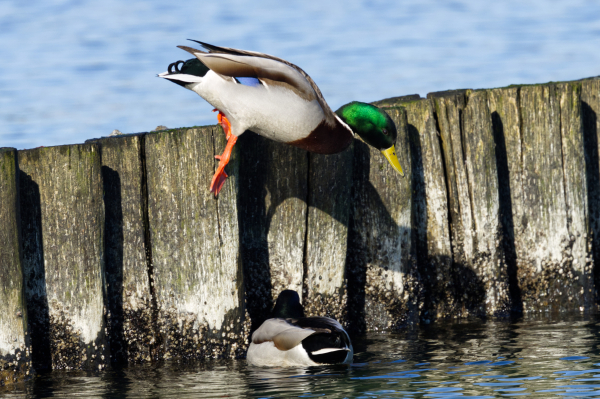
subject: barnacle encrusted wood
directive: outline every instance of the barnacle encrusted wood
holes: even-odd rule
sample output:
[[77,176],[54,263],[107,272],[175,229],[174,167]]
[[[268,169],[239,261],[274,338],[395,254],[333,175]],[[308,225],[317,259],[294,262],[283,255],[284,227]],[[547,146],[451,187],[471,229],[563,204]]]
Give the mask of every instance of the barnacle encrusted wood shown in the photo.
[[[354,144],[354,169],[352,199],[352,211],[349,226],[347,269],[349,292],[353,293],[349,303],[349,318],[352,323],[349,328],[359,331],[397,327],[418,315],[417,302],[418,284],[412,223],[412,179],[401,177],[387,162],[376,149],[356,140]],[[401,165],[406,165],[407,175],[411,175],[411,147],[407,133],[406,111],[402,108],[391,108],[386,110],[397,126],[398,136],[396,143],[397,154]]]
[[346,322],[347,293],[345,268],[346,262],[349,215],[350,217],[353,162],[353,145],[340,153],[332,155],[309,154],[308,193],[308,211],[305,259],[305,311],[308,316],[327,316],[335,318],[342,323]]
[[426,98],[401,104],[406,109],[409,139],[411,144],[411,160],[413,187],[412,201],[413,207],[413,216],[416,239],[416,247],[419,275],[423,285],[422,299],[424,304],[423,315],[425,320],[451,316],[457,309],[456,291],[452,269],[452,256],[448,215],[447,194],[440,137],[438,131],[432,102]]
[[239,155],[235,149],[227,169],[230,176],[217,199],[205,188],[215,171],[214,154],[220,153],[225,145],[224,134],[219,126],[161,132],[147,135],[145,141],[148,193],[149,228],[156,300],[158,309],[158,327],[162,343],[158,356],[168,358],[234,357],[245,354],[248,331],[243,295],[243,278],[240,254],[237,204]]
[[254,323],[260,325],[271,309],[279,293],[285,289],[296,290],[302,298],[302,288],[304,272],[303,260],[305,247],[307,208],[307,195],[308,155],[306,151],[267,139],[248,131],[241,136],[237,145],[241,152],[239,179],[239,213],[242,254],[246,279],[248,310]]
[[103,286],[104,260],[104,207],[102,201],[103,191],[99,148],[97,144],[85,144],[42,148],[19,151],[21,224],[22,228],[24,278],[34,366],[38,368],[69,369],[85,368],[98,370],[104,368],[109,362],[109,348],[107,343]]
[[147,233],[147,195],[144,177],[144,135],[107,137],[98,141],[101,146],[102,158],[102,172],[104,192],[104,205],[106,213],[105,234],[105,251],[108,310],[107,316],[112,360],[119,362],[127,361],[131,362],[150,361],[159,342],[153,327],[154,305],[151,292],[151,279],[152,275],[151,254]]

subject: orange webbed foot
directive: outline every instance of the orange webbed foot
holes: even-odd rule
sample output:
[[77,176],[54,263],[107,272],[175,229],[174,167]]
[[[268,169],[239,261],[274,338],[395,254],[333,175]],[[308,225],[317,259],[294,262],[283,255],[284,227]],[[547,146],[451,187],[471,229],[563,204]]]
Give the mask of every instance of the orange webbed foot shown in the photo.
[[213,177],[210,187],[210,191],[217,195],[221,190],[228,176],[224,169],[229,162],[232,150],[238,138],[231,133],[231,124],[223,113],[219,111],[218,118],[219,124],[223,127],[228,142],[222,155],[215,155],[215,159],[219,160],[219,164],[216,172]]
[[216,196],[221,190],[228,176],[226,172],[224,170],[225,165],[221,166],[220,164],[217,170],[217,171],[213,177],[211,183],[210,187],[210,191]]

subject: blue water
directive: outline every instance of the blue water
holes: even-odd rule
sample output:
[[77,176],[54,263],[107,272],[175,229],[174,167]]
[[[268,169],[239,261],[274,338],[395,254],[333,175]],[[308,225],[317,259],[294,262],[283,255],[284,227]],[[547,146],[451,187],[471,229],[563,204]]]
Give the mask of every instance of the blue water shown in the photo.
[[160,124],[172,128],[216,123],[211,107],[195,94],[154,76],[166,70],[169,63],[187,58],[187,53],[175,47],[192,38],[220,45],[259,51],[279,56],[299,65],[313,77],[334,109],[351,100],[372,101],[394,96],[461,88],[486,88],[518,83],[532,83],[577,79],[600,74],[600,2],[584,1],[509,0],[496,2],[415,0],[411,1],[260,1],[222,0],[210,2],[147,0],[142,1],[40,0],[1,0],[0,6],[0,146],[26,148],[83,142],[87,139],[110,134],[115,129],[125,132],[150,131]]
[[145,365],[135,365],[106,372],[54,372],[39,376],[11,390],[0,391],[0,396],[20,398],[27,397],[144,398],[148,397],[205,398],[292,398],[326,397],[339,398],[491,398],[526,396],[540,398],[600,397],[600,320],[598,316],[562,315],[560,319],[543,318],[539,319],[486,321],[474,320],[451,323],[434,323],[393,333],[375,333],[353,338],[356,355],[352,366],[296,368],[264,368],[248,366],[244,360],[216,360],[186,363],[173,362]]

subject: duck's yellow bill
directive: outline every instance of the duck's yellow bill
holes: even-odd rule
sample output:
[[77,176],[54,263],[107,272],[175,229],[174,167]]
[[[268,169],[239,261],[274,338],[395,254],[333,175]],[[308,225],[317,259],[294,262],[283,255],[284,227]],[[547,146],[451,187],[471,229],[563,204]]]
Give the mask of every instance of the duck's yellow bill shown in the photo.
[[382,153],[393,167],[400,175],[404,177],[404,174],[401,166],[399,162],[396,153],[394,144],[393,146],[389,148],[381,151]]

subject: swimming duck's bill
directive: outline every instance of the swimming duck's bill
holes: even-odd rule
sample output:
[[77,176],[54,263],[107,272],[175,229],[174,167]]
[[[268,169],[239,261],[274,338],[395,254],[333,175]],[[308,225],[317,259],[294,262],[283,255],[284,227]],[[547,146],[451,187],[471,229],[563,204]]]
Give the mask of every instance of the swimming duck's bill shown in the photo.
[[394,144],[393,146],[385,150],[382,150],[381,152],[389,162],[396,171],[404,178],[404,174],[401,166],[399,162],[396,153]]

